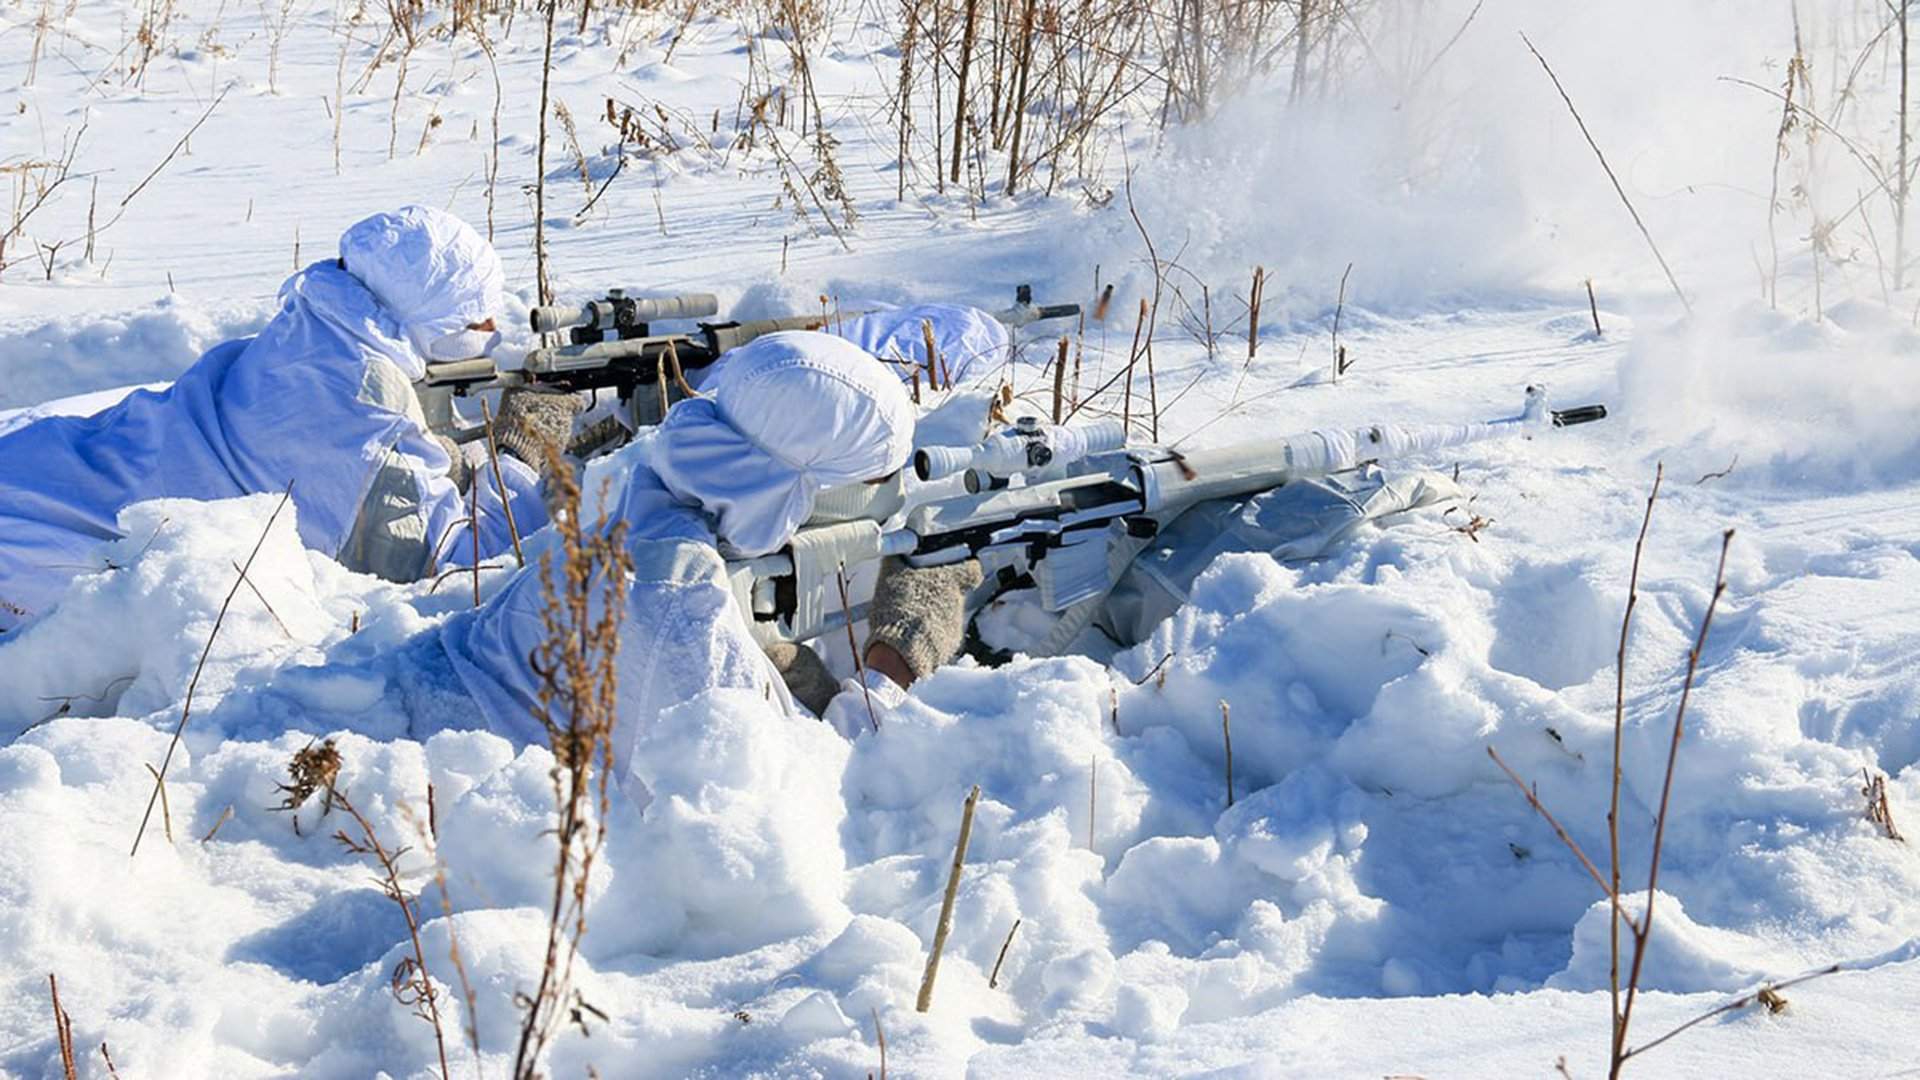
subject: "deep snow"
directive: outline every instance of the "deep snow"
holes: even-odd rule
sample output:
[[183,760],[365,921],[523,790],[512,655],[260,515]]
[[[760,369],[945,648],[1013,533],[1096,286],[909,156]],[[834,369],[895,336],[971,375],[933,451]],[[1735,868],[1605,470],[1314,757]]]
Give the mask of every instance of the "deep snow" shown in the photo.
[[[660,718],[637,755],[656,800],[643,816],[616,802],[585,941],[583,995],[609,1018],[559,1042],[553,1075],[855,1075],[879,1069],[876,1024],[898,1075],[1547,1075],[1604,1071],[1607,912],[1583,872],[1484,754],[1495,745],[1594,855],[1602,856],[1617,634],[1631,549],[1656,461],[1664,464],[1626,676],[1625,866],[1640,882],[1684,655],[1708,599],[1722,529],[1738,530],[1680,758],[1640,1032],[1646,1038],[1759,983],[1839,961],[1850,970],[1790,991],[1786,1013],[1749,1010],[1700,1028],[1631,1066],[1635,1075],[1890,1075],[1913,1065],[1910,1000],[1920,987],[1920,856],[1864,820],[1861,768],[1886,773],[1897,820],[1920,817],[1920,442],[1911,291],[1882,304],[1867,255],[1828,266],[1817,320],[1811,268],[1790,255],[1778,312],[1752,299],[1750,254],[1778,109],[1712,76],[1776,81],[1786,21],[1707,4],[1483,14],[1431,93],[1288,112],[1259,91],[1155,151],[1141,122],[1132,195],[1157,244],[1210,284],[1223,312],[1257,260],[1274,276],[1258,360],[1230,333],[1213,357],[1168,314],[1155,345],[1165,435],[1191,446],[1380,418],[1451,422],[1510,413],[1528,382],[1614,408],[1608,423],[1421,464],[1457,474],[1472,501],[1374,531],[1318,564],[1225,557],[1149,641],[1118,654],[946,668],[852,743],[822,725],[772,725],[753,700],[702,699]],[[464,581],[396,589],[301,550],[283,514],[250,574],[271,612],[243,589],[214,644],[168,784],[174,839],[125,853],[211,623],[275,500],[146,505],[56,611],[0,644],[0,1072],[59,1075],[44,975],[56,973],[91,1075],[103,1039],[126,1076],[428,1075],[432,1035],[388,990],[406,929],[312,802],[293,819],[270,811],[291,752],[331,735],[345,757],[341,784],[386,839],[405,844],[436,978],[456,933],[477,997],[481,1058],[452,1051],[456,1072],[504,1076],[544,932],[551,754],[486,735],[417,637],[470,602]],[[0,278],[0,407],[169,378],[209,344],[260,325],[292,260],[322,257],[345,224],[389,203],[428,198],[482,221],[490,81],[478,50],[432,42],[415,59],[389,162],[390,66],[345,103],[341,176],[333,173],[329,115],[342,39],[329,7],[295,7],[271,93],[261,12],[192,9],[140,89],[98,78],[138,13],[90,0],[74,4],[25,87],[31,2],[0,8],[6,158],[49,154],[86,119],[83,165],[117,204],[229,81],[242,80],[86,262],[66,246],[47,283],[29,260]],[[1001,306],[1024,280],[1044,298],[1088,299],[1095,266],[1118,287],[1114,318],[1087,331],[1088,385],[1115,372],[1151,275],[1121,190],[1104,211],[1080,196],[892,201],[891,130],[874,105],[894,62],[863,11],[815,66],[862,219],[848,252],[792,220],[767,157],[700,146],[630,165],[591,214],[564,154],[551,157],[555,264],[563,296],[619,284],[712,289],[739,316],[923,296]],[[655,23],[622,65],[604,27],[557,46],[555,85],[596,150],[602,97],[657,98],[695,118],[735,107],[746,65],[735,23],[700,18],[669,64]],[[497,240],[525,301],[538,37],[524,17],[498,49],[507,95]],[[1508,31],[1522,17],[1628,173],[1699,311],[1683,317],[1533,61]],[[933,1012],[912,1011],[966,789],[984,789]],[[1356,367],[1327,380],[1336,281],[1355,263],[1339,327]],[[69,194],[35,232],[77,236],[87,205]],[[1219,703],[1232,708],[1235,803],[1227,808]],[[1037,362],[984,375],[1042,394]],[[1580,279],[1598,278],[1604,335],[1594,336]],[[365,26],[347,48],[349,77],[372,58]],[[986,980],[1017,918],[996,989]]]

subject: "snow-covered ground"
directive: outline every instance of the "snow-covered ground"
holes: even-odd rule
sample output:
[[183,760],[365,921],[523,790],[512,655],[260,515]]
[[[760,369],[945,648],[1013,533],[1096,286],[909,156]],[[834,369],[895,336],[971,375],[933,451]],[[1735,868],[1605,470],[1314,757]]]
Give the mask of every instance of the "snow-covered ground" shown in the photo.
[[[1637,3],[1481,11],[1425,80],[1289,105],[1284,77],[1162,135],[1144,108],[1108,139],[1103,179],[981,202],[933,190],[926,160],[898,203],[890,111],[897,10],[836,8],[811,68],[857,220],[841,245],[812,205],[799,221],[771,153],[735,144],[744,85],[787,80],[786,49],[745,14],[678,20],[611,13],[555,43],[552,93],[574,116],[596,202],[560,141],[549,152],[549,247],[562,297],[618,286],[715,291],[741,317],[924,296],[1001,307],[1023,281],[1043,300],[1092,301],[1097,280],[1116,284],[1112,316],[1086,330],[1086,388],[1116,372],[1153,279],[1141,227],[1200,317],[1166,297],[1154,350],[1163,439],[1193,447],[1378,419],[1447,422],[1510,414],[1528,383],[1613,409],[1607,423],[1418,463],[1454,473],[1472,501],[1360,537],[1314,565],[1225,557],[1149,641],[1117,655],[955,665],[920,684],[877,734],[847,742],[822,725],[771,725],[753,701],[696,701],[661,719],[636,755],[656,800],[643,815],[616,801],[588,919],[579,987],[597,1012],[558,1041],[550,1075],[879,1075],[924,1075],[1542,1076],[1606,1071],[1608,913],[1588,876],[1485,754],[1495,746],[1588,851],[1603,860],[1617,638],[1630,560],[1656,463],[1664,463],[1628,658],[1622,829],[1627,883],[1643,883],[1684,657],[1710,598],[1723,529],[1736,530],[1679,757],[1636,1042],[1762,984],[1839,962],[1846,970],[1701,1026],[1629,1065],[1630,1076],[1898,1075],[1919,1065],[1911,1036],[1920,969],[1920,854],[1866,819],[1862,769],[1886,776],[1895,822],[1920,828],[1920,350],[1913,289],[1882,288],[1892,219],[1836,136],[1808,151],[1796,129],[1779,192],[1777,303],[1767,299],[1768,197],[1780,103],[1717,76],[1780,86],[1793,45],[1787,10]],[[171,830],[126,853],[215,616],[276,499],[148,504],[59,607],[0,646],[0,1074],[60,1075],[46,974],[56,973],[85,1075],[163,1076],[424,1076],[438,1072],[432,1032],[389,988],[407,927],[313,799],[297,816],[273,812],[289,756],[318,736],[336,740],[342,789],[403,857],[433,977],[453,989],[455,936],[478,1011],[443,996],[454,1073],[509,1075],[522,993],[539,970],[551,880],[549,753],[471,730],[471,707],[411,662],[426,632],[472,600],[465,583],[393,588],[303,551],[283,514],[214,641],[167,784]],[[14,204],[35,202],[21,164],[73,157],[74,174],[10,241],[0,287],[0,409],[88,410],[113,388],[168,379],[209,345],[263,324],[279,280],[371,210],[423,200],[487,221],[494,76],[472,38],[423,37],[396,95],[396,64],[372,65],[387,16],[323,4],[179,6],[142,80],[125,75],[144,4],[0,3],[0,149]],[[533,294],[531,203],[541,46],[537,13],[494,37],[502,96],[493,233],[523,302]],[[1838,1],[1801,11],[1822,111],[1885,15]],[[1524,29],[1563,78],[1693,304],[1684,311],[1517,29]],[[983,791],[932,1011],[913,1009],[967,790]],[[1879,58],[1858,69],[1839,128],[1865,153],[1892,150],[1891,69]],[[663,113],[680,149],[617,162],[605,100]],[[1043,339],[979,382],[1042,396]],[[1258,357],[1247,361],[1241,301],[1256,262],[1270,275]],[[1474,6],[1428,11],[1431,56]],[[1231,705],[1235,800],[1227,807],[1220,702]],[[1224,332],[1205,348],[1202,281]],[[1354,366],[1329,380],[1334,325]],[[1809,206],[1828,246],[1808,259]]]

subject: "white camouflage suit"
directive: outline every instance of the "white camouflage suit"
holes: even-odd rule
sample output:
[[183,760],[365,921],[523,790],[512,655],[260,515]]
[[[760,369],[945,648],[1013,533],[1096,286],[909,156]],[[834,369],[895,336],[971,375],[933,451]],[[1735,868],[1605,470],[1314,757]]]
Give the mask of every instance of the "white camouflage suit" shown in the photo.
[[[283,490],[292,482],[301,541],[355,569],[400,581],[416,580],[435,565],[465,564],[475,556],[465,496],[448,478],[450,457],[428,432],[411,384],[423,376],[428,355],[453,360],[491,347],[488,335],[466,329],[502,313],[503,271],[493,248],[460,219],[432,208],[411,207],[366,218],[342,235],[339,258],[311,264],[281,286],[281,310],[256,337],[223,343],[203,355],[164,392],[138,391],[96,416],[45,418],[0,437],[0,631],[51,607],[75,575],[101,569],[94,551],[102,542],[121,538],[117,514],[132,502],[161,497],[212,499]],[[546,522],[535,471],[507,458],[501,462],[517,526],[528,533]],[[490,475],[479,487],[478,555],[483,560],[507,550],[511,540]]]
[[[898,378],[856,346],[829,334],[794,332],[765,336],[730,353],[702,396],[675,403],[620,496],[616,518],[624,523],[633,569],[620,628],[615,774],[638,804],[649,797],[630,769],[634,747],[646,726],[665,709],[711,689],[736,688],[767,694],[782,712],[798,714],[779,674],[755,642],[727,581],[722,555],[750,557],[778,550],[809,517],[821,489],[888,476],[903,467],[911,451],[915,411]],[[479,610],[455,617],[444,626],[441,639],[461,681],[481,706],[491,729],[518,742],[546,741],[534,717],[540,687],[527,659],[544,639],[542,574],[530,567]]]

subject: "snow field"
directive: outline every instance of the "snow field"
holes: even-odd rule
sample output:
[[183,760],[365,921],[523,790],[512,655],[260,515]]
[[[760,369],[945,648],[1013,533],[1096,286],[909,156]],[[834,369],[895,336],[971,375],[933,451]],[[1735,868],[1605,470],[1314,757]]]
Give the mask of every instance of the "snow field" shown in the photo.
[[[897,1068],[935,1070],[1010,1040],[1050,1043],[1069,1032],[1148,1048],[1189,1026],[1253,1017],[1305,994],[1341,998],[1604,986],[1604,912],[1585,877],[1483,760],[1493,742],[1561,808],[1603,803],[1606,727],[1534,680],[1490,664],[1503,631],[1565,652],[1558,675],[1603,692],[1611,676],[1582,625],[1602,601],[1600,566],[1567,565],[1520,627],[1447,563],[1459,541],[1429,535],[1369,571],[1376,549],[1300,573],[1255,556],[1227,556],[1197,583],[1190,606],[1109,672],[1079,657],[942,671],[851,745],[822,724],[766,726],[754,700],[698,699],[661,718],[635,758],[656,798],[642,818],[619,802],[590,918],[582,993],[617,1020],[588,1039],[565,1040],[553,1060],[658,1073],[867,1067],[877,1014]],[[271,812],[288,755],[319,733],[335,737],[346,761],[339,785],[393,843],[412,843],[413,882],[437,912],[430,849],[442,863],[455,916],[428,922],[430,966],[451,987],[438,940],[453,929],[481,1004],[482,1048],[497,1072],[513,1048],[509,989],[533,977],[549,855],[549,754],[478,732],[445,729],[459,700],[413,644],[376,645],[441,599],[344,574],[299,549],[283,516],[251,571],[294,636],[240,598],[208,662],[196,715],[168,785],[182,844],[155,842],[130,869],[120,853],[173,710],[151,709],[146,721],[57,719],[5,748],[10,890],[22,903],[10,953],[43,956],[66,973],[68,999],[153,1000],[170,984],[222,985],[213,1003],[109,1033],[120,1054],[172,1069],[341,1075],[432,1066],[431,1029],[392,1004],[385,980],[405,941],[397,913],[333,843],[314,797],[292,821]],[[1916,869],[1861,819],[1852,786],[1861,753],[1746,721],[1754,691],[1736,656],[1708,658],[1668,839],[1664,911],[1645,979],[1652,990],[1729,991],[1836,956],[1879,955],[1911,938]],[[75,635],[92,596],[130,626],[164,627],[110,702],[75,702],[73,711],[137,716],[189,676],[233,558],[276,501],[266,496],[207,506],[154,503],[134,513],[170,523],[116,570],[86,579],[66,605],[0,652],[10,686],[46,666],[34,644]],[[965,786],[984,789],[932,1017],[909,1011],[943,887]],[[1645,834],[1673,673],[1650,672],[1628,754],[1629,835]],[[1638,648],[1675,656],[1703,597],[1695,583],[1648,582]],[[1218,701],[1233,704],[1236,804],[1226,810]],[[26,883],[126,878],[142,882],[130,897]],[[317,645],[334,656],[325,666],[273,668],[280,658]],[[420,835],[427,783],[436,790],[438,842]],[[94,968],[123,951],[147,960],[101,981]],[[996,992],[984,982],[1016,918]],[[1478,572],[1539,578],[1539,567],[1484,565]],[[374,612],[351,638],[340,612]],[[215,842],[193,843],[231,805]],[[47,686],[85,677],[70,668],[46,673]],[[1913,798],[1910,769],[1895,780],[1896,799]],[[1597,850],[1596,816],[1574,830]]]
[[[1225,557],[1149,641],[1118,654],[946,668],[851,742],[822,725],[769,726],[754,700],[703,698],[660,718],[636,758],[656,799],[644,812],[615,801],[577,981],[597,1016],[554,1048],[552,1075],[856,1075],[877,1070],[884,1029],[890,1075],[1546,1075],[1561,1054],[1578,1077],[1603,1069],[1607,913],[1590,880],[1485,755],[1495,745],[1594,856],[1602,857],[1616,638],[1632,544],[1656,460],[1665,463],[1629,658],[1623,830],[1628,882],[1641,881],[1683,656],[1708,600],[1721,529],[1738,529],[1680,760],[1640,1030],[1648,1038],[1755,984],[1839,961],[1854,969],[1791,991],[1787,1013],[1745,1012],[1702,1027],[1633,1065],[1635,1075],[1883,1075],[1909,1062],[1920,859],[1862,818],[1861,768],[1884,772],[1903,825],[1920,803],[1920,627],[1910,601],[1920,577],[1911,293],[1881,303],[1870,253],[1828,263],[1819,302],[1793,211],[1777,312],[1750,298],[1777,107],[1715,74],[1777,82],[1785,23],[1725,3],[1487,10],[1431,84],[1290,110],[1284,88],[1255,91],[1154,149],[1144,116],[1101,191],[1038,200],[894,194],[890,129],[877,105],[895,63],[884,26],[853,26],[814,65],[861,222],[850,252],[793,220],[769,158],[709,141],[629,164],[591,214],[567,154],[549,152],[549,231],[562,297],[618,286],[714,290],[737,318],[926,297],[1001,306],[1024,280],[1044,299],[1090,299],[1094,268],[1117,287],[1114,317],[1087,330],[1086,387],[1124,364],[1135,306],[1153,287],[1120,174],[1161,255],[1212,286],[1222,344],[1212,356],[1192,334],[1192,298],[1167,298],[1155,347],[1165,432],[1201,446],[1379,418],[1454,421],[1511,413],[1528,382],[1614,408],[1607,424],[1419,464],[1458,473],[1472,501],[1361,537],[1319,564]],[[174,844],[157,816],[134,862],[124,855],[210,629],[277,496],[210,505],[147,504],[54,613],[0,646],[0,1036],[0,1073],[58,1076],[43,975],[57,971],[81,1048],[107,1041],[128,1076],[430,1076],[437,1068],[431,1030],[391,995],[406,926],[319,804],[275,814],[291,753],[330,736],[344,756],[340,785],[407,867],[457,1075],[506,1075],[523,992],[537,976],[551,861],[550,753],[482,733],[431,640],[437,622],[472,602],[465,579],[395,589],[300,550],[288,509],[271,528],[213,643],[168,785]],[[482,222],[492,86],[478,50],[436,42],[415,55],[388,160],[394,69],[330,104],[344,38],[322,7],[296,11],[269,90],[260,17],[188,4],[176,37],[197,44],[155,64],[143,89],[95,79],[135,17],[79,3],[28,88],[20,42],[35,5],[8,7],[0,75],[24,110],[0,110],[7,155],[51,153],[84,118],[104,206],[119,202],[234,76],[242,81],[85,263],[70,244],[46,283],[26,262],[0,285],[1,407],[170,377],[206,346],[264,323],[299,229],[302,262],[327,256],[341,227],[379,207],[421,198]],[[735,108],[748,73],[737,23],[701,17],[667,63],[664,28],[561,37],[554,92],[574,110],[596,184],[614,167],[597,115],[605,96],[703,119]],[[505,94],[496,242],[527,299],[539,40],[524,20],[498,46]],[[1685,320],[1541,74],[1508,31],[1523,25],[1570,85],[1700,310]],[[912,1011],[967,789],[983,791],[931,1014]],[[1271,276],[1259,360],[1245,364],[1238,303],[1255,262]],[[1327,379],[1336,284],[1353,263],[1339,328],[1357,366]],[[1821,72],[1842,43],[1839,19],[1808,22]],[[78,236],[84,201],[49,207],[45,236]],[[1004,371],[1025,402],[1045,401],[1037,362]],[[372,60],[375,32],[360,25],[346,48],[348,79]],[[1227,807],[1221,701],[1231,707],[1235,805]],[[1605,335],[1593,335],[1581,278],[1596,277]],[[469,1018],[449,949],[456,938],[478,1013]],[[344,107],[341,174],[332,169],[332,109]]]

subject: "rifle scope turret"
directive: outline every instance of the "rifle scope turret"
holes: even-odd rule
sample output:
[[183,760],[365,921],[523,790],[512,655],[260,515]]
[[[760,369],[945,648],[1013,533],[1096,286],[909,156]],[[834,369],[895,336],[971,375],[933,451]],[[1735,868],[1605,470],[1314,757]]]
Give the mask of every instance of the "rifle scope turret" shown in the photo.
[[666,297],[627,297],[624,290],[612,289],[605,297],[579,306],[561,305],[545,305],[532,308],[530,314],[531,327],[535,333],[553,333],[575,328],[590,328],[608,332],[658,320],[706,318],[718,314],[718,300],[712,293],[695,293]]

